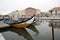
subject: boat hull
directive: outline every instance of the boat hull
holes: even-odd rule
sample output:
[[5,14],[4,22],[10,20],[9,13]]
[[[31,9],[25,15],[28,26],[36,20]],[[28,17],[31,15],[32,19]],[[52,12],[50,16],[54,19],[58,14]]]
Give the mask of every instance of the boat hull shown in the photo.
[[18,28],[24,28],[29,26],[31,24],[14,24],[10,26]]
[[10,25],[13,27],[19,28],[23,28],[28,27],[34,20],[34,16],[33,18],[23,23],[15,24]]
[[19,22],[21,21],[15,21],[3,20],[1,21],[3,22],[10,25],[10,26],[18,28],[24,28],[30,25],[34,20],[34,16],[32,16],[32,17],[26,20]]

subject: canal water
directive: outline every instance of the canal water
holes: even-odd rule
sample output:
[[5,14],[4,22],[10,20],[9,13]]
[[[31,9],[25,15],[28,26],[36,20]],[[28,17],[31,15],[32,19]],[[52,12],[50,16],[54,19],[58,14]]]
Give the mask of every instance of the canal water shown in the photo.
[[[3,36],[5,40],[52,40],[52,28],[50,24],[50,21],[49,23],[46,19],[46,21],[43,21],[38,25],[37,26],[31,25],[26,28],[19,29],[11,27],[4,28],[0,29],[0,32]],[[54,29],[54,34],[55,40],[60,40],[60,28],[58,26],[58,29],[56,25],[55,24],[56,27]]]

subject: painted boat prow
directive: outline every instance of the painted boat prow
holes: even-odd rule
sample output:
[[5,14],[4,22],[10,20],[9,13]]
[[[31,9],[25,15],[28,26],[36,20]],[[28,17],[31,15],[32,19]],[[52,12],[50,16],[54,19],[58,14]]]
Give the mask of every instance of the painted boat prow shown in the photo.
[[19,28],[23,28],[28,27],[34,20],[34,16],[33,18],[25,22],[18,24],[12,24],[11,26]]
[[1,21],[3,22],[10,25],[10,26],[20,28],[24,28],[31,24],[34,20],[34,16],[31,16],[33,17],[26,19],[28,20],[19,21],[15,21],[3,20]]

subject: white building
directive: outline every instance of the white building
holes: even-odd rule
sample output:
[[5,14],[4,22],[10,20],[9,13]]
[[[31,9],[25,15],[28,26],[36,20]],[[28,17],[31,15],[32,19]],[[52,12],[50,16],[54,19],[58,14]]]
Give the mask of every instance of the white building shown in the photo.
[[20,12],[19,10],[19,18],[25,18],[26,17],[25,10],[21,10]]
[[49,11],[51,14],[56,16],[60,16],[60,7],[55,7],[50,10]]
[[18,20],[19,18],[19,11],[17,10],[15,11],[14,11],[8,14],[11,18],[12,16],[12,20]]

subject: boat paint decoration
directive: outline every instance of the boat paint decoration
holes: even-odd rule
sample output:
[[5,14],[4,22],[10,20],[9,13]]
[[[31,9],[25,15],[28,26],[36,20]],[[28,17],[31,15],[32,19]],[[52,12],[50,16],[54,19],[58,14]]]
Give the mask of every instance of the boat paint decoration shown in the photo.
[[29,25],[34,21],[34,16],[32,16],[32,17],[22,21],[10,21],[6,19],[1,21],[3,22],[10,25],[14,27],[21,28],[27,27]]
[[29,20],[26,22],[18,24],[12,24],[11,26],[19,28],[24,28],[28,26],[33,22],[34,18],[34,17],[30,20]]

